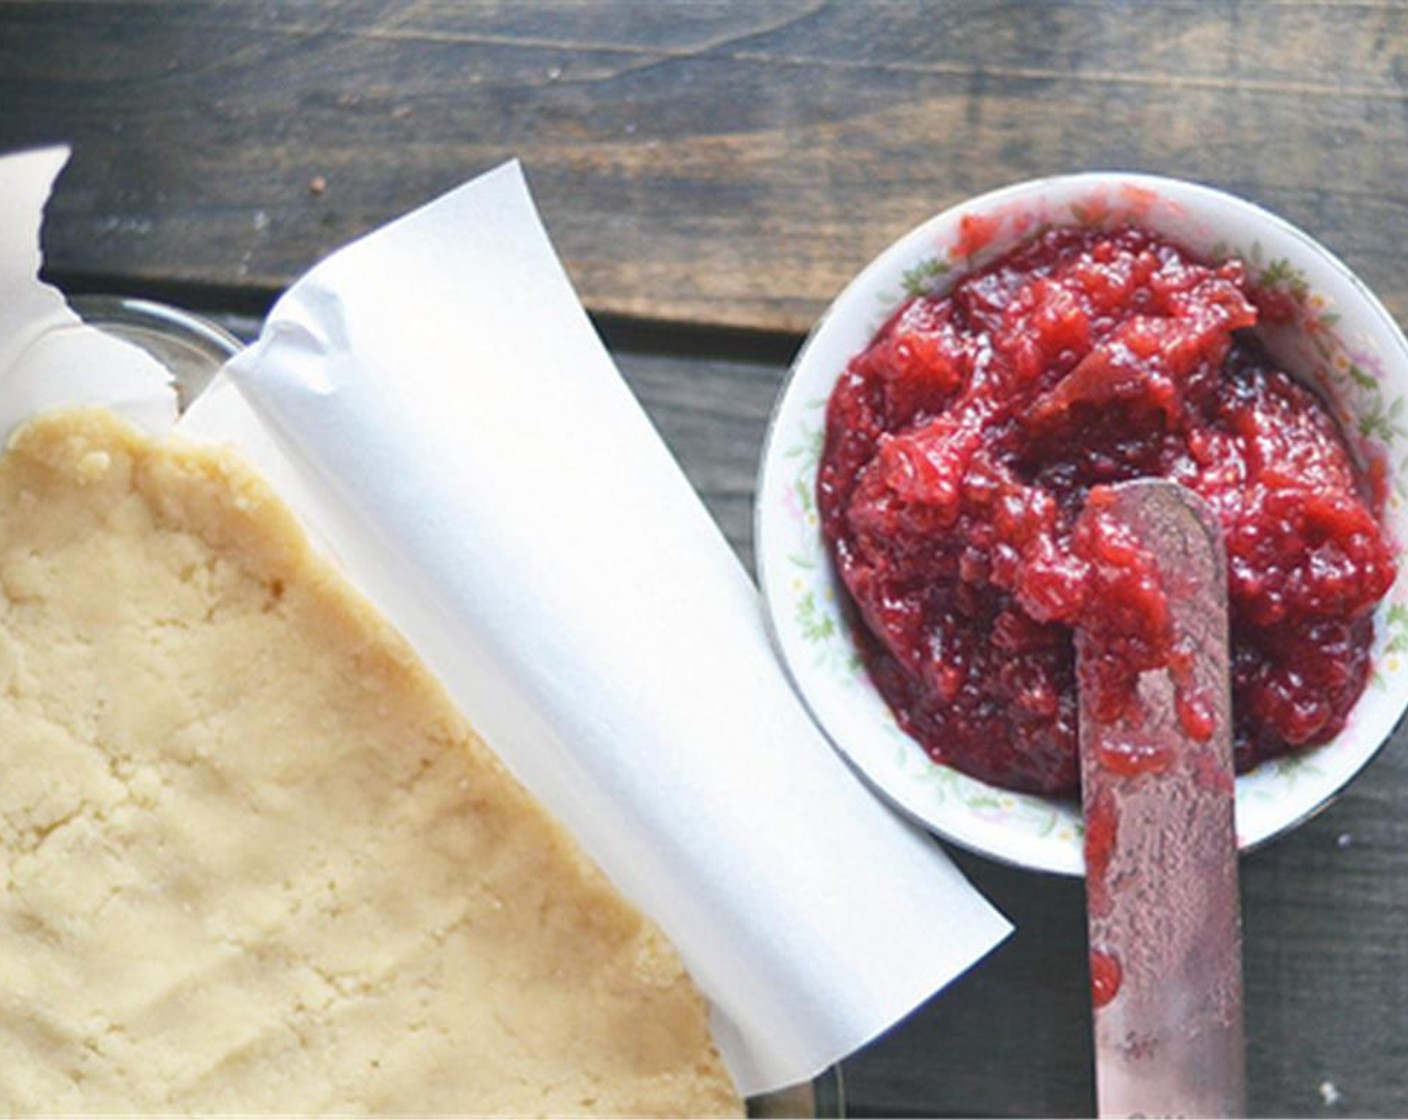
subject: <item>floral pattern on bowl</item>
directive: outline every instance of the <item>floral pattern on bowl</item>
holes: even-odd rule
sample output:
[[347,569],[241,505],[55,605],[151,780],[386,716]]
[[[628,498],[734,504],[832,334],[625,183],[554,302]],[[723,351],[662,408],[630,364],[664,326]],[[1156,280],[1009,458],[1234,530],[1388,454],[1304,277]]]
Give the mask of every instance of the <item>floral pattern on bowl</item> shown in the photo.
[[[884,797],[938,835],[984,855],[1031,869],[1081,874],[1083,827],[1076,803],[1002,790],[933,761],[902,731],[865,672],[843,614],[843,597],[820,532],[814,491],[830,390],[846,365],[904,300],[923,293],[944,291],[953,279],[1054,226],[1140,224],[1211,260],[1240,257],[1261,289],[1277,295],[1282,324],[1258,329],[1273,354],[1325,396],[1366,470],[1383,484],[1385,525],[1401,552],[1408,533],[1408,343],[1383,306],[1348,269],[1302,231],[1248,202],[1192,183],[1136,175],[1090,174],[1033,181],[1001,190],[944,212],[899,240],[866,268],[833,303],[802,348],[773,413],[759,474],[755,533],[759,578],[776,647],[799,693],[834,745]],[[1343,732],[1328,744],[1265,764],[1237,779],[1236,828],[1243,849],[1266,842],[1306,819],[1331,801],[1387,740],[1408,706],[1408,571],[1404,571],[1377,612],[1372,679]]]

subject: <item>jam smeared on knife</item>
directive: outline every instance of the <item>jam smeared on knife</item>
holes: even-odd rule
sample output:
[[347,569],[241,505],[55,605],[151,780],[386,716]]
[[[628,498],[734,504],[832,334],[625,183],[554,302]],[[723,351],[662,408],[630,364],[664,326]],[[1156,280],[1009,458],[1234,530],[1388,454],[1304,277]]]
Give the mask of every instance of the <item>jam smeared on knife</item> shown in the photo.
[[[1241,941],[1235,829],[1226,552],[1217,515],[1191,491],[1164,479],[1146,479],[1093,490],[1076,530],[1098,525],[1119,529],[1127,565],[1139,571],[1149,593],[1138,608],[1075,630],[1085,841],[1087,908],[1098,1100],[1100,1116],[1236,1116],[1244,1107]],[[1126,644],[1152,626],[1158,631],[1166,659],[1110,686],[1108,666]]]
[[1090,952],[1090,963],[1093,1006],[1098,1009],[1110,1003],[1119,992],[1122,975],[1122,970],[1118,957],[1108,950],[1095,949]]
[[[1112,634],[1111,655],[1088,684],[1105,714],[1116,714],[1134,676],[1151,665],[1177,665],[1158,588],[1117,523],[1076,522],[1099,488],[1149,476],[1177,481],[1206,500],[1221,523],[1229,568],[1236,762],[1239,768],[1337,734],[1367,681],[1373,608],[1392,583],[1396,569],[1366,486],[1330,413],[1319,398],[1278,369],[1246,329],[1277,312],[1275,301],[1249,284],[1239,261],[1207,266],[1146,230],[1054,229],[962,280],[946,295],[909,300],[850,363],[830,399],[818,489],[823,531],[854,607],[858,642],[872,677],[906,729],[937,759],[1007,788],[1070,796],[1079,786],[1073,627]],[[1189,734],[1210,730],[1206,701],[1188,689],[1178,713]],[[1159,757],[1131,757],[1112,764],[1158,767]]]

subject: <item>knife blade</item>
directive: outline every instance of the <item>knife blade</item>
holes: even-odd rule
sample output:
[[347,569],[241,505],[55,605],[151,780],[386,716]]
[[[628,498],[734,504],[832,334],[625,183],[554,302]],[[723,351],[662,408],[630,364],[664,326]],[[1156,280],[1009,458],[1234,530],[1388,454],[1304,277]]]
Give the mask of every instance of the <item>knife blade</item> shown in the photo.
[[1226,558],[1216,517],[1202,500],[1181,486],[1164,480],[1142,480],[1107,488],[1097,511],[1089,504],[1081,517],[1113,517],[1154,559],[1167,604],[1173,656],[1167,666],[1138,672],[1132,701],[1113,717],[1105,704],[1096,705],[1087,686],[1103,658],[1119,654],[1108,635],[1077,627],[1076,652],[1081,695],[1079,729],[1086,838],[1087,896],[1098,1108],[1100,1116],[1237,1116],[1245,1111],[1240,912],[1238,893],[1230,703]]

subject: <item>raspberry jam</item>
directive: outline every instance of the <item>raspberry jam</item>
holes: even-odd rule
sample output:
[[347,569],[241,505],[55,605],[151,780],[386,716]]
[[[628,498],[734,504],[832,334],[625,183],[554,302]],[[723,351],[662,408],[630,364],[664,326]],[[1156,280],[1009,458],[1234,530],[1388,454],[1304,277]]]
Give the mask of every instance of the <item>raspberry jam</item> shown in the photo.
[[[1171,477],[1207,499],[1221,523],[1228,554],[1235,749],[1238,768],[1335,736],[1367,683],[1373,608],[1396,576],[1393,553],[1375,517],[1367,485],[1324,402],[1277,367],[1247,329],[1275,310],[1235,261],[1209,267],[1147,231],[1052,230],[965,278],[943,296],[918,296],[901,307],[846,369],[831,396],[817,489],[823,532],[851,602],[857,640],[871,676],[904,727],[935,759],[1008,789],[1074,795],[1079,776],[1072,627],[1083,626],[1121,636],[1101,694],[1118,703],[1121,677],[1170,660],[1162,602],[1146,559],[1098,516],[1077,529],[1078,515],[1107,485],[1141,477]],[[1201,718],[1193,697],[1183,718],[1191,732]]]

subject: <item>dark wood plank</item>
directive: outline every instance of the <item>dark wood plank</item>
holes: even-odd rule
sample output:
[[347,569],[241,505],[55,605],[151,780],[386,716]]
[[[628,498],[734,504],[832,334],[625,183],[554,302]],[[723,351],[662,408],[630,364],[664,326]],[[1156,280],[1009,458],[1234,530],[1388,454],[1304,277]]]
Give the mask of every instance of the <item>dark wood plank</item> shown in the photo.
[[1314,231],[1364,276],[1400,317],[1408,313],[1408,287],[1397,247],[1407,239],[1408,8],[1396,3],[1302,3],[1295,0],[831,4],[797,0],[689,4],[368,0],[160,4],[0,1],[0,150],[67,138],[78,150],[55,203],[50,256],[59,273],[277,290],[326,250],[511,155],[523,158],[549,225],[590,307],[614,315],[799,331],[867,258],[927,214],[981,190],[1038,174],[1120,166],[1199,179],[1248,195]]
[[[798,331],[865,258],[928,213],[975,191],[1034,174],[1087,167],[1129,167],[1201,178],[1263,201],[1316,232],[1374,284],[1401,318],[1408,310],[1408,284],[1397,258],[1408,227],[1402,184],[1408,171],[1408,7],[1381,3],[1239,2],[817,5],[800,2],[687,4],[222,3],[0,3],[0,149],[65,138],[79,148],[54,205],[48,249],[61,274],[255,305],[327,249],[511,154],[523,157],[551,229],[591,307],[615,315]],[[1262,1115],[1408,1114],[1408,762],[1401,734],[1361,780],[1323,816],[1244,863],[1252,1108]],[[990,960],[847,1065],[857,1114],[1063,1115],[1092,1108],[1080,885],[1013,871],[959,854],[970,875],[1017,921],[1018,934]],[[622,351],[622,368],[739,553],[750,559],[752,474],[781,360],[688,359],[674,344]]]

